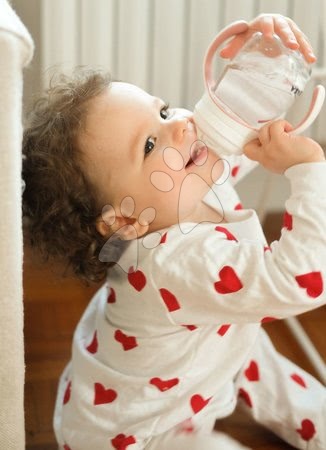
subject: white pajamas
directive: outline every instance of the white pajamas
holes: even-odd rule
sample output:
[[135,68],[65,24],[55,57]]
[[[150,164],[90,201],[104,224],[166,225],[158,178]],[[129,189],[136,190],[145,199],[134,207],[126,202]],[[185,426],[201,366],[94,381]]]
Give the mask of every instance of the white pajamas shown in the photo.
[[[229,182],[214,188],[224,210],[225,222],[175,225],[152,236],[151,245],[141,240],[133,241],[123,257],[123,268],[130,261],[128,274],[117,265],[109,272],[108,281],[94,296],[77,327],[74,337],[72,359],[60,381],[54,421],[56,436],[62,450],[102,450],[226,449],[241,448],[239,444],[211,431],[215,421],[232,413],[238,400],[253,417],[299,449],[322,450],[326,449],[326,389],[310,376],[278,354],[261,327],[261,323],[272,318],[280,319],[307,311],[325,304],[326,245],[326,163],[311,163],[294,166],[285,172],[292,185],[292,194],[286,205],[286,219],[281,239],[268,247],[256,214],[251,210],[238,209],[239,200]],[[211,205],[216,204],[211,193],[206,200]]]

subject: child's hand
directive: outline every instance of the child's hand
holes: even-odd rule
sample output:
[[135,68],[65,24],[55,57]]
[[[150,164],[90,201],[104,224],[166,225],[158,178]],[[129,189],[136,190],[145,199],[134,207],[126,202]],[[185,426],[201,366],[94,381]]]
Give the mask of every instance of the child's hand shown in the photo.
[[234,57],[251,35],[258,31],[262,32],[266,38],[271,38],[273,34],[277,34],[281,39],[284,45],[290,49],[299,50],[303,55],[308,63],[314,63],[316,59],[311,46],[307,38],[295,23],[294,21],[287,17],[277,14],[261,14],[248,23],[248,30],[234,37],[220,52],[220,56],[224,58],[230,59]]
[[284,120],[276,120],[278,121],[268,123],[259,130],[258,134],[258,138],[251,141],[244,146],[244,153],[248,158],[258,162],[269,171],[280,174],[290,167],[297,164],[311,162],[318,162],[325,161],[324,152],[318,143],[311,139],[306,137],[293,135],[288,133],[292,128],[290,124]]

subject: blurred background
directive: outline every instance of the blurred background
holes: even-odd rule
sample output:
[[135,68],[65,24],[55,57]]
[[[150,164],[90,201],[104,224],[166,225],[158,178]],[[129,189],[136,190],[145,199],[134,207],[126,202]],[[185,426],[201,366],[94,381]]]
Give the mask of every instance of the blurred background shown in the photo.
[[[263,12],[280,13],[292,18],[306,34],[313,45],[319,62],[314,66],[312,80],[294,107],[289,118],[295,125],[306,111],[314,85],[321,83],[326,85],[326,0],[195,0],[11,0],[11,4],[29,30],[35,42],[34,58],[24,75],[24,110],[28,109],[33,100],[46,85],[54,71],[69,71],[77,65],[89,65],[110,71],[114,78],[134,83],[169,102],[171,106],[181,106],[192,109],[203,93],[202,65],[206,50],[212,40],[224,26],[235,20],[249,20]],[[52,427],[52,418],[58,378],[69,358],[73,331],[82,313],[98,285],[86,287],[68,275],[62,279],[62,268],[40,262],[26,244],[24,250],[25,349],[26,361],[25,408],[27,450],[56,450]],[[279,237],[285,201],[289,193],[289,186],[284,176],[271,175],[259,166],[251,176],[241,182],[238,189],[244,206],[257,209],[269,242]],[[245,444],[253,448],[268,450],[291,448],[270,434],[236,415],[221,428],[229,432]],[[281,320],[266,325],[273,342],[280,351],[314,375],[319,376],[289,330]],[[326,345],[324,332],[326,307],[301,316],[300,320],[322,357],[326,359]],[[326,145],[326,106],[307,134]]]
[[[181,106],[192,109],[203,93],[202,65],[205,52],[212,40],[223,27],[233,21],[241,19],[248,20],[263,12],[278,13],[291,17],[307,35],[319,59],[313,70],[313,76],[303,95],[299,98],[288,117],[295,124],[303,117],[309,103],[313,86],[319,83],[326,83],[326,30],[325,0],[312,0],[308,3],[304,0],[240,0],[236,1],[218,0],[12,0],[12,4],[32,34],[36,47],[35,55],[32,64],[25,72],[25,107],[29,105],[34,95],[44,87],[53,73],[59,70],[67,71],[77,65],[88,65],[109,70],[115,79],[131,82],[169,102],[171,106]],[[262,217],[268,211],[281,210],[289,192],[287,181],[282,176],[272,175],[267,177],[263,169],[257,168],[255,176],[243,181],[240,186],[243,202],[248,206],[256,208]],[[322,143],[326,143],[326,106],[319,117],[307,133]]]

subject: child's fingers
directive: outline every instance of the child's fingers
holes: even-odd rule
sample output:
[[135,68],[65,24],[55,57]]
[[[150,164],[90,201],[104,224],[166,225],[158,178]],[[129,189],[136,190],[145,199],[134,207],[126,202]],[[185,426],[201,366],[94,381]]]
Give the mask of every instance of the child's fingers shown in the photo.
[[221,49],[219,53],[222,58],[233,59],[238,52],[243,46],[248,37],[247,33],[242,33],[238,35],[237,35],[233,38]]
[[280,138],[278,137],[284,136],[284,133],[286,133],[290,132],[293,128],[291,124],[285,120],[280,119],[282,120],[277,120],[269,124],[268,129],[270,140],[274,140]]
[[265,146],[268,145],[271,139],[270,133],[270,129],[271,123],[269,122],[263,126],[259,131],[258,134],[258,138],[261,144],[261,145]]
[[280,15],[276,15],[275,17],[274,15],[274,26],[275,32],[281,39],[285,46],[286,46],[292,49],[296,50],[299,48],[299,44],[297,40],[297,37],[292,29],[292,28],[290,24],[285,17],[284,17]]
[[265,152],[271,143],[277,144],[277,142],[284,140],[285,134],[292,130],[292,127],[290,123],[284,120],[278,120],[273,122],[268,123],[261,128],[258,133],[258,138],[251,141],[245,145],[244,150],[245,155],[250,159],[260,162],[262,162],[265,157]]
[[299,45],[299,50],[303,55],[305,57],[306,61],[310,63],[314,63],[317,59],[313,51],[313,49],[308,39],[303,32],[299,29],[295,23],[291,21],[292,23],[292,28],[295,35],[298,43]]
[[286,46],[295,50],[299,50],[303,55],[307,62],[312,63],[316,61],[316,56],[314,55],[312,47],[308,39],[305,35],[296,24],[294,21],[289,18],[281,16],[275,16],[275,29],[279,36],[283,36],[282,40]]
[[303,55],[307,62],[312,63],[316,61],[316,58],[313,52],[312,46],[310,44],[308,39],[292,19],[278,14],[262,14],[255,19],[252,23],[253,28],[257,29],[263,33],[268,38],[271,32],[277,34],[281,39],[285,46],[294,50],[299,50]]
[[268,149],[280,147],[282,142],[283,144],[285,139],[289,139],[290,137],[287,133],[292,130],[292,126],[286,121],[282,119],[271,122],[267,124],[259,130],[258,137],[264,149],[271,144],[270,148]]
[[245,155],[250,159],[254,161],[260,162],[260,161],[262,157],[262,146],[260,140],[257,138],[252,140],[245,145],[243,149]]
[[274,20],[272,16],[270,15],[262,15],[259,21],[262,34],[267,38],[271,39],[272,38],[275,31],[274,28]]
[[278,14],[261,14],[251,22],[248,25],[248,29],[247,31],[236,36],[226,44],[226,46],[220,50],[220,56],[223,58],[233,59],[253,33],[260,31],[267,39],[271,38],[274,33],[278,35],[285,46],[291,49],[300,51],[308,63],[314,63],[316,60],[312,47],[304,33],[300,29],[292,19]]

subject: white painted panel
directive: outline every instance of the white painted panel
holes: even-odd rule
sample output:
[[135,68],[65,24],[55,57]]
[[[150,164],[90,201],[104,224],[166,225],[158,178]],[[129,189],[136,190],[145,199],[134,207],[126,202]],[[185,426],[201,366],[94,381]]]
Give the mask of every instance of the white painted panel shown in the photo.
[[256,8],[256,0],[244,0],[236,2],[228,1],[226,2],[223,20],[224,26],[236,20],[244,20],[249,21],[254,18],[257,13]]
[[79,0],[80,10],[80,31],[78,37],[78,41],[80,48],[80,57],[79,63],[83,65],[88,65],[103,68],[111,72],[114,70],[115,58],[114,48],[116,36],[114,35],[115,29],[115,0]]
[[321,5],[324,0],[310,0],[308,5],[306,0],[295,0],[293,4],[293,11],[291,17],[299,26],[309,39],[314,48],[317,48],[318,44],[318,40],[319,30],[318,23],[320,15]]
[[184,50],[186,43],[186,22],[185,17],[188,13],[186,0],[165,0],[164,2],[160,0],[152,0],[154,7],[154,26],[150,56],[153,66],[151,74],[152,76],[150,89],[153,94],[161,97],[170,102],[171,106],[179,106],[182,102],[183,70],[184,54]]
[[286,16],[290,14],[291,8],[290,10],[291,4],[291,0],[286,1],[284,0],[259,0],[258,3],[258,7],[257,14],[264,13],[278,13]]
[[78,28],[77,13],[78,7],[77,0],[43,0],[40,2],[41,12],[41,37],[42,41],[41,54],[41,68],[43,76],[43,82],[47,85],[49,77],[53,71],[60,68],[68,70],[75,66],[78,62]]
[[320,52],[319,56],[321,61],[321,64],[324,68],[324,73],[326,70],[326,0],[321,0],[319,19],[319,34]]
[[203,0],[199,3],[198,0],[190,0],[188,3],[190,11],[189,18],[189,39],[186,48],[186,62],[185,85],[183,105],[191,110],[202,95],[204,90],[203,67],[204,56],[209,45],[213,39],[217,34],[219,30],[219,20],[220,6],[218,2],[213,2],[210,0]]
[[[113,37],[117,40],[118,49],[117,56],[117,66],[116,71],[119,78],[125,81],[131,82],[145,89],[148,89],[148,67],[153,64],[149,57],[149,34],[152,23],[151,10],[151,0],[134,0],[132,1],[122,1],[118,2],[118,31],[117,36]],[[158,38],[164,43],[166,30],[165,31]]]

